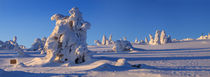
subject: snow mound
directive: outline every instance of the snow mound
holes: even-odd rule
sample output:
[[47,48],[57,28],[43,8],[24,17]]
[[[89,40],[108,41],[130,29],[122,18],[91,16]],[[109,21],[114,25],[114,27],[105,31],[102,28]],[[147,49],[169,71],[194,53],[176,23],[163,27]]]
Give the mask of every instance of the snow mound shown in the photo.
[[115,66],[126,66],[130,67],[131,65],[125,60],[127,59],[122,58],[124,59],[118,59],[116,63],[115,62]]

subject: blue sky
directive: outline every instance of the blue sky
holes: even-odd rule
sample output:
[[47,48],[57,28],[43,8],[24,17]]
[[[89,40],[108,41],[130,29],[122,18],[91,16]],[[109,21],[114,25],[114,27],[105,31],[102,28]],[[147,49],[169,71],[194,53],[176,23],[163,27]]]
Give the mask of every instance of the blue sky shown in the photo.
[[189,37],[192,38],[197,38],[203,33],[207,34],[210,30],[210,1],[206,0],[0,0],[0,40],[4,41],[12,39],[15,34],[18,38],[19,45],[20,44],[26,45],[28,48],[32,44],[35,38],[40,38],[45,36],[49,36],[55,26],[55,22],[50,20],[50,18],[53,14],[58,13],[65,15],[69,15],[68,10],[75,6],[79,8],[83,15],[84,20],[88,21],[92,24],[91,28],[88,32],[88,36],[87,40],[88,44],[93,44],[94,40],[101,39],[103,34],[107,35],[112,34],[114,40],[120,39],[121,37],[126,36],[128,40],[133,41],[137,36],[139,39],[143,39],[150,34],[154,34],[156,29],[163,29],[174,38],[180,39]]

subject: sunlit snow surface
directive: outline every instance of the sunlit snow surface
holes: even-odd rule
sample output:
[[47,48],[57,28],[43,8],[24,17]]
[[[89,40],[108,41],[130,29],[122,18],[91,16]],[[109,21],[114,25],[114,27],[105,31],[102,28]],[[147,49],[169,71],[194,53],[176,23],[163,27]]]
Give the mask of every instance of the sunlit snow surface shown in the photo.
[[[55,76],[62,77],[75,77],[79,76],[90,77],[210,77],[210,40],[195,40],[193,41],[185,41],[173,43],[169,43],[164,45],[133,45],[134,49],[132,52],[125,51],[117,52],[112,52],[112,45],[106,46],[87,46],[90,51],[90,55],[92,56],[92,60],[82,64],[76,65],[58,64],[53,67],[49,67],[33,66],[34,67],[25,66],[21,64],[17,65],[13,65],[9,64],[9,59],[18,59],[18,63],[25,63],[36,57],[43,57],[46,55],[41,55],[39,51],[31,51],[25,52],[31,56],[27,57],[16,57],[16,52],[9,50],[0,50],[0,70],[0,77],[57,77]],[[123,58],[128,61],[131,65],[138,64],[142,64],[141,68],[137,68],[124,66],[114,66],[114,64],[117,60]]]

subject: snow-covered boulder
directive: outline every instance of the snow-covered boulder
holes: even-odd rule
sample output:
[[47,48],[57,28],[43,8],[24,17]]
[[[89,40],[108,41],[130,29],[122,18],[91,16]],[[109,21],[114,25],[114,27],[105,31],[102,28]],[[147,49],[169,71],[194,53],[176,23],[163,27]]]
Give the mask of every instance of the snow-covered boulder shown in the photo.
[[74,7],[76,8],[73,8],[68,12],[72,15],[70,16],[64,16],[60,14],[56,14],[51,17],[52,20],[56,20],[56,25],[53,31],[49,37],[47,39],[44,48],[45,52],[46,50],[46,54],[45,58],[44,58],[33,60],[35,62],[27,65],[33,65],[42,64],[40,65],[59,63],[69,63],[78,64],[86,61],[88,57],[87,52],[88,52],[86,40],[87,36],[87,31],[90,27],[90,24],[86,21],[83,20],[82,15],[78,8]]
[[119,40],[118,40],[114,42],[114,45],[112,49],[114,50],[112,51],[128,51],[133,50],[133,47],[129,41]]

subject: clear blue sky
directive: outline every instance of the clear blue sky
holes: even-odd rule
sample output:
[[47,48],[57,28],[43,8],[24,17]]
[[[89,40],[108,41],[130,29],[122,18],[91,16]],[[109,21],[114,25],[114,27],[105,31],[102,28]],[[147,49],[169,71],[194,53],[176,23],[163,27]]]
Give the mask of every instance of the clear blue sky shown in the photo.
[[50,18],[53,14],[58,13],[66,15],[69,15],[68,10],[75,6],[77,6],[83,14],[84,20],[88,21],[92,24],[91,28],[88,32],[88,36],[87,40],[88,44],[93,44],[94,40],[98,39],[101,40],[103,34],[107,35],[112,34],[114,40],[120,39],[120,37],[126,36],[128,40],[133,41],[137,37],[140,39],[144,39],[150,33],[154,34],[156,29],[163,29],[174,38],[180,39],[189,37],[194,38],[198,37],[203,33],[207,34],[210,30],[210,0],[0,0],[0,40],[4,41],[12,39],[15,34],[18,38],[19,45],[20,44],[26,45],[28,48],[32,44],[35,38],[40,38],[45,36],[49,36],[55,26],[55,22],[50,20]]

